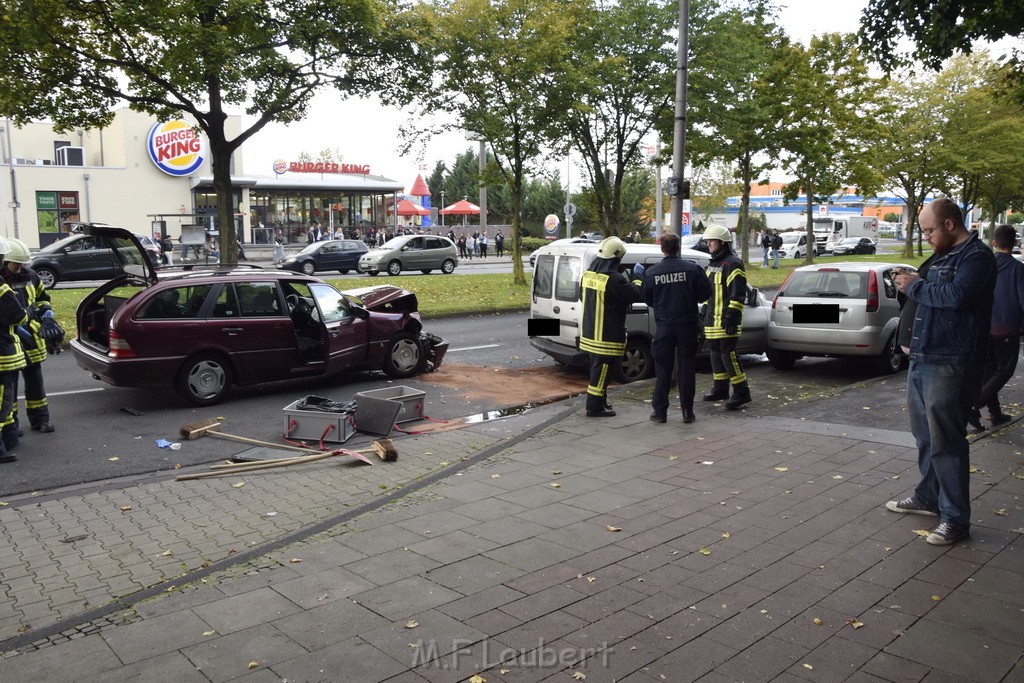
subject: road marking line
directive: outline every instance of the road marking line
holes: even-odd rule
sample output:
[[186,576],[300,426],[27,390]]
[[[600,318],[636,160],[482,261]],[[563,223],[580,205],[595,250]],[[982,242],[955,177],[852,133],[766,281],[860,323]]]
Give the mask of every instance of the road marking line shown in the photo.
[[500,344],[491,344],[489,345],[484,345],[468,347],[449,349],[448,353],[461,351],[465,351],[482,349],[493,348],[501,346]]
[[[101,387],[94,388],[78,390],[74,390],[59,392],[52,392],[46,393],[48,397],[77,394],[97,392],[104,391],[105,389]],[[18,396],[19,400],[24,400],[25,396]]]

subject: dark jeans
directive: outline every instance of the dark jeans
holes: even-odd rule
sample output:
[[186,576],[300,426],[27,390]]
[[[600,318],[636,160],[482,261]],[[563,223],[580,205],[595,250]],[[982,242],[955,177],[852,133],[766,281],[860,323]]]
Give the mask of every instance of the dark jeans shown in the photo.
[[673,366],[677,365],[677,383],[681,408],[692,410],[695,396],[695,361],[697,337],[697,329],[695,325],[664,326],[659,324],[652,345],[652,353],[655,365],[656,379],[652,401],[652,407],[655,413],[662,416],[666,415],[669,403],[669,396]]
[[1020,335],[1013,335],[1004,337],[990,336],[986,362],[983,374],[983,386],[979,397],[975,405],[979,408],[987,407],[991,416],[1002,412],[999,401],[998,393],[1014,375],[1020,353]]
[[908,411],[912,431],[915,437],[919,453],[918,461],[921,479],[915,490],[915,497],[918,503],[933,510],[938,508],[941,520],[965,529],[970,526],[969,445],[966,438],[968,409],[976,392],[970,385],[976,368],[969,366],[929,363],[912,360],[908,372],[907,389]]
[[586,411],[598,411],[604,408],[611,364],[615,359],[611,357],[590,354],[590,381],[587,388]]

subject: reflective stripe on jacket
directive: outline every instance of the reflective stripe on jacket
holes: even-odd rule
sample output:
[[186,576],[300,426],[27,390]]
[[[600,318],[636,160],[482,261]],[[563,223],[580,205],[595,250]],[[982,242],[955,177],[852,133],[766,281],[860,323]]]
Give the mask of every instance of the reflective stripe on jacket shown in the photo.
[[629,304],[642,301],[640,290],[614,269],[616,263],[605,259],[596,259],[594,265],[583,273],[581,281],[582,297],[582,311],[579,347],[582,351],[602,356],[621,357],[626,347],[626,336],[625,319]]
[[[719,339],[739,336],[742,328],[742,318],[746,296],[746,278],[742,260],[734,254],[726,253],[720,258],[713,257],[707,270],[708,277],[711,282],[711,293],[704,322],[705,328],[705,338],[710,339]],[[726,317],[734,318],[736,325],[736,333],[732,335],[725,334]],[[727,317],[726,311],[733,311]]]

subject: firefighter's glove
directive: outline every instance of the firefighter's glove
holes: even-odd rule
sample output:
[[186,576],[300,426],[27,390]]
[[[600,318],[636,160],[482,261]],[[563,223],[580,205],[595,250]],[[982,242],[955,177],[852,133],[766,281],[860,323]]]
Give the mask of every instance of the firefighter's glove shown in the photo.
[[723,328],[726,334],[730,336],[736,335],[742,318],[741,314],[734,309],[727,309],[723,314]]

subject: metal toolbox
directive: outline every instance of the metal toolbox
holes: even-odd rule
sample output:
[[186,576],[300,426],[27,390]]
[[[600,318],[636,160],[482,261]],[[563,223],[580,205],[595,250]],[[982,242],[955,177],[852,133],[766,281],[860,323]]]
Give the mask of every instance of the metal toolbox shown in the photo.
[[285,432],[287,438],[314,441],[341,443],[347,441],[355,432],[353,413],[335,413],[312,410],[301,410],[296,407],[304,399],[299,399],[290,404],[283,409],[285,421]]
[[398,403],[402,406],[394,422],[398,423],[407,422],[422,419],[424,414],[424,402],[425,392],[402,385],[356,393],[355,400],[358,406],[360,398],[370,397],[369,398],[390,400]]

